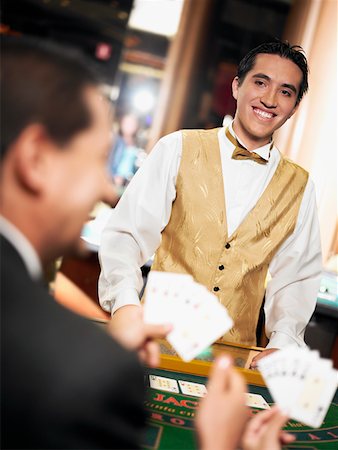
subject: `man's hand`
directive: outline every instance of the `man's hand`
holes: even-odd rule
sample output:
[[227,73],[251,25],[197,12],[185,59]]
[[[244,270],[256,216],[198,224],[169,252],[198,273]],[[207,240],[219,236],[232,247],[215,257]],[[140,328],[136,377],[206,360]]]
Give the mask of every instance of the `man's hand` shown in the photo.
[[279,411],[277,407],[275,407],[270,410],[258,413],[250,420],[245,429],[242,441],[242,450],[280,450],[282,445],[289,444],[295,440],[294,436],[283,431],[282,428],[285,424],[288,418]]
[[142,362],[152,367],[158,366],[160,359],[160,353],[159,346],[155,339],[160,338],[164,338],[172,328],[170,324],[156,325],[149,325],[144,323],[143,318],[143,311],[142,307],[133,305],[127,305],[117,310],[108,325],[108,331],[117,341],[127,349],[137,351]]
[[208,384],[208,393],[205,398],[201,401],[196,420],[196,427],[201,450],[232,450],[236,448],[240,440],[241,435],[248,418],[248,410],[245,405],[245,382],[242,376],[236,372],[229,357],[222,356],[215,361]]
[[280,349],[275,348],[271,348],[263,351],[258,355],[253,358],[250,365],[250,369],[256,369],[257,367],[257,362],[268,355],[273,353],[279,350]]

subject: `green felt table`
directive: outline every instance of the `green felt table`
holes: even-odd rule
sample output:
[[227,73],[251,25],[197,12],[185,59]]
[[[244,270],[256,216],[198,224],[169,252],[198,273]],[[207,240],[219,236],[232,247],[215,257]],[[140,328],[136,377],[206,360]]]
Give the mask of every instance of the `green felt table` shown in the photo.
[[[207,373],[210,368],[211,364],[204,361],[194,361],[194,364],[186,364],[178,360],[173,364],[174,358],[165,356],[161,369],[147,369],[144,379],[147,393],[147,398],[145,402],[145,407],[149,415],[145,442],[143,447],[147,449],[172,450],[189,450],[198,448],[194,431],[194,418],[198,406],[199,398],[179,393],[172,393],[150,388],[149,383],[149,375],[155,375],[175,379],[207,384]],[[296,435],[296,442],[282,448],[290,450],[299,449],[338,450],[338,391],[336,393],[325,420],[320,429],[314,429],[292,420],[288,421],[285,430]],[[239,369],[247,379],[249,392],[262,395],[269,404],[273,404],[272,398],[260,377],[243,369]],[[168,358],[170,365],[174,370],[168,370]],[[252,409],[252,415],[259,410]]]

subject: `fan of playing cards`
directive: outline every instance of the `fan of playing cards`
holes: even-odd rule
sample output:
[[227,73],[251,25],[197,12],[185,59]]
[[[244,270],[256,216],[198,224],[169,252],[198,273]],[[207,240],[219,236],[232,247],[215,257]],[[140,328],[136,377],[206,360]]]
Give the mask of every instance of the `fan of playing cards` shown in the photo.
[[228,331],[233,326],[233,321],[229,316],[225,307],[221,305],[216,297],[203,286],[195,282],[190,275],[151,271],[148,277],[144,309],[144,322],[153,324],[168,323],[173,324],[173,330],[168,334],[167,339],[184,361],[190,361]]
[[269,355],[258,362],[258,367],[274,400],[283,412],[291,418],[313,427],[320,427],[325,417],[333,397],[337,388],[338,374],[337,370],[333,369],[331,360],[320,358],[317,351],[311,351],[305,348],[289,347]]

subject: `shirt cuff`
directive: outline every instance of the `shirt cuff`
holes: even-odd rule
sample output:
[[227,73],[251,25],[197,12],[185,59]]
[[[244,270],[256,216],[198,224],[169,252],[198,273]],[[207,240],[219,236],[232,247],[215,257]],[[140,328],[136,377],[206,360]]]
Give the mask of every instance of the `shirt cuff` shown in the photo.
[[126,289],[117,295],[115,301],[112,305],[111,314],[112,315],[120,308],[124,306],[131,305],[133,305],[140,306],[140,302],[139,297],[137,290],[133,289]]
[[303,337],[299,336],[296,338],[294,338],[285,333],[281,332],[272,332],[269,342],[266,348],[275,348],[282,349],[282,348],[290,346],[307,347],[305,343]]

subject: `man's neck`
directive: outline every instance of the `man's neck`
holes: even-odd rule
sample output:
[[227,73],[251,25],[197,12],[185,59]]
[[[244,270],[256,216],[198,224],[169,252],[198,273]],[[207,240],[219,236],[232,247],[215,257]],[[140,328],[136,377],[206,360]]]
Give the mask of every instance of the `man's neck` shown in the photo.
[[272,137],[272,136],[267,137],[259,138],[252,136],[247,132],[237,123],[235,118],[232,124],[232,128],[237,137],[241,142],[247,150],[252,151],[271,143]]

